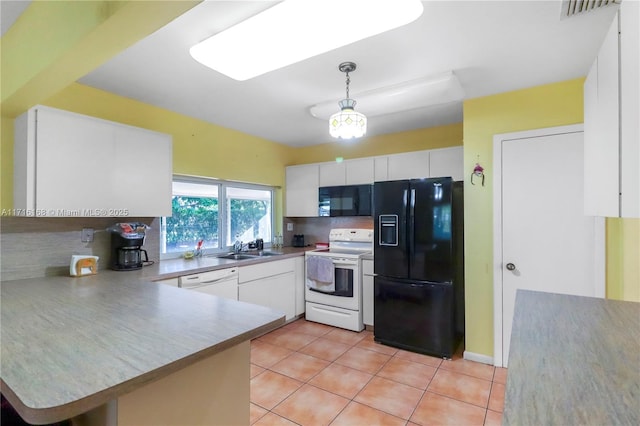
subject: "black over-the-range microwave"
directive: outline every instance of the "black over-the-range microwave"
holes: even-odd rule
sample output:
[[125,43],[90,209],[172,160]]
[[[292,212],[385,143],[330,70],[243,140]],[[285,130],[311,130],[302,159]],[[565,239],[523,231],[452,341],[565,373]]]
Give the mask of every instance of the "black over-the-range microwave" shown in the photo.
[[319,187],[319,216],[329,216],[333,217],[342,216],[372,216],[372,184],[365,184],[363,185],[354,185],[323,187]]

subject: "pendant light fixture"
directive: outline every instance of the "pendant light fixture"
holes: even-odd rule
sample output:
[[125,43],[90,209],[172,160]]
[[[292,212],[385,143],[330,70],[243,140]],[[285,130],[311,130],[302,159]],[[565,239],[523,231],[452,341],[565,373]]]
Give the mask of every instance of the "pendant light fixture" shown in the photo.
[[332,115],[329,120],[329,131],[331,136],[341,139],[349,139],[358,138],[362,136],[366,133],[367,119],[365,115],[354,110],[357,101],[349,98],[349,88],[350,80],[349,73],[356,69],[356,64],[352,62],[343,62],[337,68],[346,74],[346,98],[342,100],[338,103],[341,109],[340,111]]

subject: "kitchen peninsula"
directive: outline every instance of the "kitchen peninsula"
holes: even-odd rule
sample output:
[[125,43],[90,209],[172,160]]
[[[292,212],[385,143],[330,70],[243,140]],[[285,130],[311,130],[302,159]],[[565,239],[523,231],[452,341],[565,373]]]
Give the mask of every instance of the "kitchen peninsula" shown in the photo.
[[513,329],[510,349],[503,425],[611,425],[615,424],[640,425],[640,303],[518,290],[515,305]]
[[79,278],[53,277],[6,281],[1,284],[2,393],[26,421],[36,424],[49,423],[71,418],[79,424],[151,425],[156,424],[249,424],[249,393],[250,339],[284,325],[284,313],[268,308],[183,290],[142,280],[124,272],[102,271],[97,275]]

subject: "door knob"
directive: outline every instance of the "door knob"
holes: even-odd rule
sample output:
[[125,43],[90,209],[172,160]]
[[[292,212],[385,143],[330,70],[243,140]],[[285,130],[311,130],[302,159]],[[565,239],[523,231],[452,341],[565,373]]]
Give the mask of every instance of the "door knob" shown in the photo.
[[516,269],[516,266],[512,263],[507,263],[506,268],[507,270],[512,271]]

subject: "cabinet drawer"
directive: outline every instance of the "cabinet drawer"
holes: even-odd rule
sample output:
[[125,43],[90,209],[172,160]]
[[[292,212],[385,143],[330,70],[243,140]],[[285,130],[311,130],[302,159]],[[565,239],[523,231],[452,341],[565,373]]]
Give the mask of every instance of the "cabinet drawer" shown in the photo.
[[208,284],[228,280],[234,280],[238,275],[238,268],[230,268],[228,269],[216,270],[204,272],[196,274],[186,275],[179,278],[180,287],[186,287],[203,284]]
[[266,262],[254,265],[245,266],[239,267],[239,282],[242,283],[281,274],[295,271],[295,260],[292,258],[282,260]]

